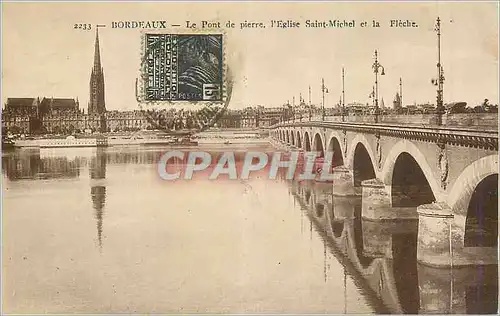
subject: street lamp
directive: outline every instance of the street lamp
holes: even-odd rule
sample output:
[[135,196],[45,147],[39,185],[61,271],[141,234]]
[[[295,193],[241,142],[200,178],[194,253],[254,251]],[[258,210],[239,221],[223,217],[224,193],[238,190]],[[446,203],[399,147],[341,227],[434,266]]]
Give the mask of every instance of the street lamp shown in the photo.
[[341,108],[342,114],[341,112],[342,117],[342,121],[345,121],[345,97],[344,80],[344,66],[342,69],[342,110]]
[[309,112],[308,110],[309,117],[309,121],[311,121],[312,117],[312,110],[311,106],[312,108],[311,101],[311,87],[309,84],[309,100],[308,98],[309,106]]
[[[372,107],[376,106],[375,105],[375,86],[372,86],[372,91],[369,95],[370,100],[371,98],[372,103]],[[369,109],[368,112],[367,110],[368,114],[370,113]],[[368,103],[367,104],[368,106]]]
[[375,60],[372,66],[373,70],[375,74],[375,123],[379,122],[378,121],[379,110],[378,101],[378,75],[379,71],[381,71],[380,75],[385,75],[385,70],[383,66],[378,62],[378,53],[376,49],[375,51]]
[[304,98],[303,100],[302,95],[300,92],[299,96],[300,100],[299,109],[299,121],[302,122],[302,113],[304,106]]
[[326,114],[325,111],[325,93],[328,93],[328,89],[325,85],[324,82],[324,78],[322,78],[322,121],[326,120],[325,119]]
[[445,108],[443,104],[443,91],[444,79],[445,81],[443,69],[441,62],[440,46],[441,28],[440,18],[438,17],[436,21],[435,31],[437,32],[438,42],[438,53],[437,74],[437,78],[432,79],[431,82],[433,85],[437,86],[437,96],[436,100],[437,102],[436,106],[437,120],[437,125],[442,125],[442,116],[445,112]]

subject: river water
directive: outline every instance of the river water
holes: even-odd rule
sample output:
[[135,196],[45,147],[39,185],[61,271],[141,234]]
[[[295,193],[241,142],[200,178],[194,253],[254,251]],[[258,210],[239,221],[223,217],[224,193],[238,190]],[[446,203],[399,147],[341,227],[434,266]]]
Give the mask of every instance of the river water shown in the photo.
[[[497,267],[477,267],[457,270],[425,268],[416,262],[416,222],[378,224],[361,220],[361,198],[338,198],[332,196],[332,185],[306,181],[270,180],[260,175],[247,180],[227,180],[213,181],[199,177],[190,181],[165,181],[158,176],[156,161],[168,149],[159,147],[112,147],[108,148],[18,150],[2,155],[3,188],[3,240],[2,289],[3,311],[7,313],[121,313],[218,312],[355,313],[494,313],[498,304]],[[274,150],[268,146],[253,150]]]

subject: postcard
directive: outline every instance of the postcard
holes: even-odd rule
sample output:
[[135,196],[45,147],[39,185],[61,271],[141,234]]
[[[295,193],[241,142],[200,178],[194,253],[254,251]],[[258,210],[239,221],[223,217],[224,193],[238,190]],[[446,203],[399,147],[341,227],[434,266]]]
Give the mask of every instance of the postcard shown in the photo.
[[6,2],[2,3],[2,157],[1,314],[195,314],[200,313],[263,314],[498,314],[498,26],[498,2],[318,2],[210,1],[188,2]]

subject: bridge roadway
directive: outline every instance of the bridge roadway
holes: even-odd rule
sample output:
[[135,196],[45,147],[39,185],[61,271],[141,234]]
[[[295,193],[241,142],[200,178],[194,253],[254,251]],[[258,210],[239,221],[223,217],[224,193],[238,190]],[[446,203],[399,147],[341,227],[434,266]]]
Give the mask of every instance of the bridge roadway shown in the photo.
[[270,128],[270,137],[276,143],[290,150],[315,151],[322,155],[327,151],[333,152],[333,171],[334,177],[333,192],[334,196],[362,196],[362,218],[374,221],[398,219],[418,219],[418,246],[417,258],[419,262],[436,267],[497,264],[498,214],[498,122],[490,117],[498,118],[496,113],[482,119],[468,119],[466,115],[452,122],[469,122],[468,126],[458,124],[442,126],[433,125],[360,122],[290,121],[277,124]]

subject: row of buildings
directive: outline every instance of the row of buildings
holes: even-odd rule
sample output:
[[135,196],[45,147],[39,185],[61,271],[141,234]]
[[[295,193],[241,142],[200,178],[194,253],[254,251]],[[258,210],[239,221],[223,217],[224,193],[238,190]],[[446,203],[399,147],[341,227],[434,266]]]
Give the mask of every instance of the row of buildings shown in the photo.
[[[36,97],[38,98],[8,98],[2,113],[2,125],[4,133],[19,134],[65,134],[103,132],[114,132],[162,129],[170,131],[200,128],[202,119],[199,112],[186,110],[167,109],[159,110],[107,111],[101,106],[96,108],[89,107],[87,112],[80,108],[78,99]],[[323,109],[317,105],[309,105],[302,103],[295,106],[287,103],[281,107],[269,108],[261,106],[249,107],[240,110],[232,109],[227,109],[216,122],[215,126],[221,128],[264,128],[282,121],[295,118],[305,120],[323,115],[328,116],[341,115],[341,106]],[[381,107],[380,114],[404,114],[435,113],[435,106],[431,104],[418,104],[402,106],[398,93],[395,98],[393,108]],[[353,103],[345,104],[345,115],[352,116],[373,114],[375,109],[374,104]],[[485,104],[484,109],[474,109],[478,111],[490,111],[498,108],[489,106]],[[466,103],[457,103],[453,105],[455,109],[464,110],[460,106]]]
[[[8,98],[2,110],[2,134],[63,134],[128,131],[162,129],[167,130],[194,129],[199,128],[211,113],[170,109],[158,110],[142,110],[126,111],[107,111],[105,103],[105,93],[104,70],[101,63],[98,31],[96,31],[94,50],[94,59],[90,77],[89,88],[90,93],[87,111],[80,107],[78,98],[31,97],[27,98]],[[272,109],[261,107],[251,107],[241,110],[226,110],[216,123],[217,127],[224,128],[252,128],[269,126],[278,122],[286,115],[291,116],[289,109],[276,108]]]
[[[94,59],[89,82],[89,103],[85,112],[80,106],[78,98],[33,97],[29,98],[8,98],[2,111],[2,134],[65,134],[103,132],[149,130],[159,129],[164,130],[198,129],[211,113],[201,113],[204,111],[191,111],[170,109],[158,110],[113,111],[106,110],[105,99],[105,93],[104,70],[101,63],[98,30],[96,36],[94,50]],[[228,109],[219,117],[215,125],[220,128],[259,128],[266,127],[291,118],[306,119],[323,115],[327,116],[342,115],[342,108],[339,104],[332,108],[323,108],[319,105],[307,104],[301,97],[298,105],[288,103],[280,107],[268,108],[262,106],[248,107],[240,110]],[[435,106],[431,104],[413,105],[403,106],[401,92],[395,96],[391,107],[385,107],[383,97],[380,101],[380,114],[406,114],[431,113],[435,112]],[[344,106],[344,115],[366,115],[373,114],[375,110],[375,104],[349,103]],[[498,107],[489,105],[486,99],[484,104],[472,110],[476,111],[497,111]],[[453,104],[453,108],[465,112],[465,104]]]
[[[106,111],[101,113],[95,112],[85,113],[79,106],[78,99],[44,98],[8,98],[2,113],[2,123],[3,133],[18,134],[67,134],[101,132],[109,132],[151,130],[159,129],[166,130],[196,129],[201,126],[199,112],[173,109],[167,110]],[[291,111],[281,108],[248,107],[242,110],[227,109],[214,125],[220,128],[249,128],[266,127],[279,122],[284,116],[291,117]]]

